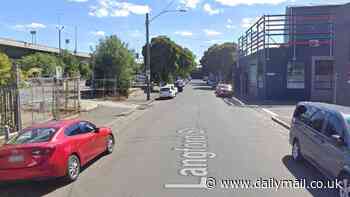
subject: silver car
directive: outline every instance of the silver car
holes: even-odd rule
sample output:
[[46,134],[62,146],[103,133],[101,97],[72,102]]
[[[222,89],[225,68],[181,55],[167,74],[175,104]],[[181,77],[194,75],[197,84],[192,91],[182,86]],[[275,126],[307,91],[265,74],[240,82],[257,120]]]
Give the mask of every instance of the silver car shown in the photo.
[[[350,116],[350,108],[336,105],[322,103],[302,102],[297,105],[294,113],[291,127],[289,140],[292,147],[292,156],[294,160],[298,161],[305,159],[315,166],[322,173],[329,178],[341,180],[343,184],[345,184],[346,188],[350,188]],[[340,189],[340,196],[349,196],[349,190],[344,190]]]

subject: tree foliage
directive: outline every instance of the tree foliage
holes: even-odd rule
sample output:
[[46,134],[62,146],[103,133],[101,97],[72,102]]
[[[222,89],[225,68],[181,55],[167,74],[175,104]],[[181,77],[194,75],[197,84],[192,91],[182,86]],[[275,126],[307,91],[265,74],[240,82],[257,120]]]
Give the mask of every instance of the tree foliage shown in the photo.
[[[195,59],[195,55],[188,49],[182,47],[171,40],[165,36],[159,36],[152,39],[151,44],[151,76],[152,80],[158,82],[163,81],[168,82],[172,82],[174,78],[178,76],[181,77],[187,77],[196,66]],[[146,46],[144,46],[142,52],[143,56],[146,57]]]
[[204,74],[208,75],[210,73],[214,74],[214,75],[223,77],[223,81],[224,80],[230,81],[232,78],[233,67],[236,62],[237,44],[233,43],[225,43],[221,44],[216,44],[210,47],[209,47],[207,51],[205,51],[204,55],[201,59],[200,62],[202,66]]
[[68,77],[76,76],[80,73],[83,78],[88,78],[91,74],[91,66],[85,63],[80,61],[72,54],[69,51],[63,50],[60,56],[53,55],[45,53],[36,53],[25,56],[21,58],[18,62],[21,66],[21,68],[27,76],[31,77],[40,76],[46,76],[50,77],[54,76],[56,71],[56,67],[61,67],[64,72],[63,74]]
[[113,79],[117,79],[117,83],[119,92],[123,94],[127,94],[127,91],[130,85],[130,81],[131,81],[134,70],[136,66],[135,60],[133,52],[129,49],[127,44],[123,42],[116,36],[112,35],[100,40],[98,45],[95,50],[93,55],[94,57],[94,62],[95,68],[94,72],[95,74],[95,78],[100,79],[107,79],[105,78]]
[[11,79],[11,74],[12,64],[10,60],[6,54],[2,53],[0,53],[0,85],[5,85],[9,83]]
[[64,71],[64,75],[69,77],[78,76],[80,72],[79,67],[80,69],[80,63],[79,61],[73,54],[66,50],[63,50],[60,56],[60,59],[62,67]]
[[57,66],[61,66],[61,64],[59,60],[56,56],[44,53],[35,53],[22,57],[19,61],[19,65],[20,63],[21,68],[24,72],[24,73],[30,77],[38,75],[38,74],[44,76],[52,76],[55,74],[56,68]]

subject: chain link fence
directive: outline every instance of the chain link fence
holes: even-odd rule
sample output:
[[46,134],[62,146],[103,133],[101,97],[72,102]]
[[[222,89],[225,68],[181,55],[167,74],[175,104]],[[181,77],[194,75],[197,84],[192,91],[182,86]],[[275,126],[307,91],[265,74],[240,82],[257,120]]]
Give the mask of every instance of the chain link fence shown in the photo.
[[58,120],[68,116],[79,112],[80,103],[79,94],[79,86],[80,78],[67,78],[58,80],[54,78],[35,78],[27,81],[24,88],[20,89],[21,106],[22,120],[22,125],[25,127],[37,123],[43,122],[54,119]]
[[4,131],[5,127],[9,127],[12,133],[18,131],[22,128],[35,124],[45,122],[51,120],[59,120],[80,112],[80,78],[65,78],[61,79],[49,78],[33,78],[25,81],[16,81],[15,85],[5,86],[0,86],[0,137],[4,135]]

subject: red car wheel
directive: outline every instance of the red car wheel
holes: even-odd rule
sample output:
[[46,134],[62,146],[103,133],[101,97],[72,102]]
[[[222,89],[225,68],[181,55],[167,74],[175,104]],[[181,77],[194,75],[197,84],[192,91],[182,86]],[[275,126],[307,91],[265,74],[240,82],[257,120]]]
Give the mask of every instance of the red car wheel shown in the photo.
[[80,172],[80,160],[77,155],[72,154],[68,159],[67,167],[67,171],[66,180],[70,182],[72,182],[78,179]]
[[107,139],[106,146],[106,152],[107,154],[111,154],[113,152],[115,144],[115,140],[113,136],[114,135],[109,135]]

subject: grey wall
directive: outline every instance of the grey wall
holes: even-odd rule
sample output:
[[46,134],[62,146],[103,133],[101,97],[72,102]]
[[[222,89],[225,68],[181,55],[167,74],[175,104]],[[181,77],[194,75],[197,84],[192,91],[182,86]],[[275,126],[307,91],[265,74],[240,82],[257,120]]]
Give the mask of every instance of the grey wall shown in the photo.
[[350,70],[350,3],[338,9],[336,16],[336,23],[335,27],[336,32],[335,55],[335,63],[336,71],[339,75],[337,82],[337,103],[344,105],[350,105],[350,85],[347,81],[349,80]]

